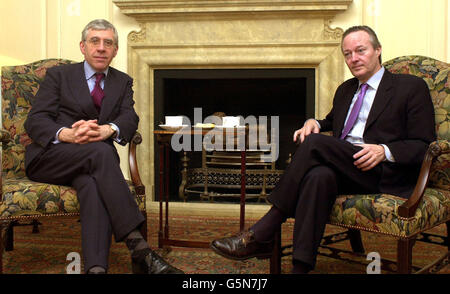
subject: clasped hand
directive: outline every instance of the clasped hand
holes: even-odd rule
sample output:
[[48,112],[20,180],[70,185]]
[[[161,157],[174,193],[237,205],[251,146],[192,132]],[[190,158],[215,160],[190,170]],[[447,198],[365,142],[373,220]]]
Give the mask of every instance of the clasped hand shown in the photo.
[[[355,158],[354,164],[357,168],[363,171],[367,171],[372,169],[385,159],[385,154],[383,146],[375,144],[360,144],[356,146],[359,146],[363,148],[352,156],[354,160]],[[319,127],[314,120],[311,119],[306,121],[303,127],[294,132],[293,139],[294,142],[300,141],[301,144],[306,137],[312,133],[319,133],[320,131]]]
[[112,135],[112,131],[109,125],[98,125],[97,120],[89,120],[87,121],[83,120],[79,120],[72,125],[71,128],[66,128],[61,131],[58,137],[60,141],[64,142],[80,144],[84,144],[88,143],[101,141],[105,140]]

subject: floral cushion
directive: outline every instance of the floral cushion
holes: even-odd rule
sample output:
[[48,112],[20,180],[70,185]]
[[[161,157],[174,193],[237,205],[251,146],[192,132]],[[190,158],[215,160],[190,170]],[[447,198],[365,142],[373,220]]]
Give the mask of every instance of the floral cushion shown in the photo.
[[450,190],[426,189],[423,200],[417,209],[414,217],[408,219],[400,217],[397,213],[397,208],[405,202],[405,199],[395,196],[387,194],[351,195],[340,195],[337,199],[333,206],[330,218],[330,224],[353,228],[400,237],[407,237],[431,228],[450,219]]
[[[25,215],[46,215],[79,213],[79,204],[76,192],[72,187],[41,183],[32,181],[26,178],[19,179],[7,179],[3,181],[3,195],[0,204],[0,219],[5,218],[19,218]],[[141,210],[145,210],[145,205],[143,197],[136,197],[136,192],[132,182],[128,182],[131,191],[135,198],[138,205]]]

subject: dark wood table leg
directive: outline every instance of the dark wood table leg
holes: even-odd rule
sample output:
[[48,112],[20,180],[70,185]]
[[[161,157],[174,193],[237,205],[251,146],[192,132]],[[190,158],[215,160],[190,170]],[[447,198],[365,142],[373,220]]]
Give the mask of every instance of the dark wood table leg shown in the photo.
[[241,187],[240,208],[240,231],[243,231],[245,226],[245,207],[246,187],[246,154],[245,147],[244,149],[241,153]]
[[164,237],[163,232],[163,207],[164,185],[164,159],[165,161],[164,154],[164,145],[163,143],[159,143],[160,152],[159,173],[159,222],[158,243],[158,247],[161,248],[163,247],[162,241]]
[[169,160],[170,162],[169,153],[169,148],[170,147],[166,146],[165,151],[165,202],[165,228],[164,233],[165,239],[169,239]]

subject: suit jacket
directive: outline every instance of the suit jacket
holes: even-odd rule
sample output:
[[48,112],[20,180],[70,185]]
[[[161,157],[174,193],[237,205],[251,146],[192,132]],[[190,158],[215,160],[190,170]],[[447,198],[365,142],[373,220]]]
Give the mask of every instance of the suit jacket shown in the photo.
[[[27,168],[31,162],[46,150],[55,139],[56,132],[62,127],[70,127],[75,121],[98,119],[98,124],[114,123],[120,128],[120,144],[125,145],[129,142],[137,129],[139,119],[133,108],[134,103],[131,77],[115,69],[110,66],[104,84],[104,96],[100,113],[96,110],[91,97],[85,76],[83,62],[75,64],[71,64],[49,68],[45,78],[36,95],[30,112],[24,125],[27,132],[33,142],[26,147],[25,158],[25,167]],[[107,139],[107,143],[114,145],[112,139]]]
[[[436,139],[434,115],[434,109],[428,87],[422,79],[411,75],[399,75],[390,73],[386,70],[382,78],[367,120],[363,136],[364,142],[368,144],[385,144],[390,150],[395,159],[395,163],[381,162],[382,175],[379,187],[381,192],[397,195],[408,198],[415,185],[423,159],[429,144]],[[345,119],[353,97],[358,88],[358,81],[355,77],[340,85],[336,91],[332,109],[324,120],[319,120],[321,131],[333,131],[333,136],[339,137],[344,126]]]

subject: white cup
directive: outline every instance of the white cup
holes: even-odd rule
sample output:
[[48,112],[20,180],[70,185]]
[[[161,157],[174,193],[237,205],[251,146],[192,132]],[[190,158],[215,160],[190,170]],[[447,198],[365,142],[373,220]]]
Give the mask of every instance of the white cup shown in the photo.
[[183,122],[183,117],[181,116],[165,116],[165,125],[172,126],[182,126]]
[[232,127],[239,126],[240,124],[240,119],[239,117],[231,116],[226,116],[222,118],[222,122],[224,127]]

